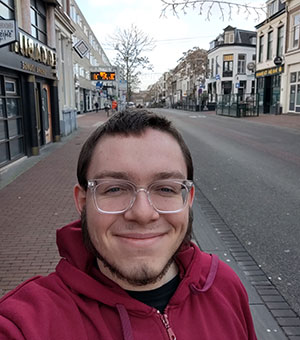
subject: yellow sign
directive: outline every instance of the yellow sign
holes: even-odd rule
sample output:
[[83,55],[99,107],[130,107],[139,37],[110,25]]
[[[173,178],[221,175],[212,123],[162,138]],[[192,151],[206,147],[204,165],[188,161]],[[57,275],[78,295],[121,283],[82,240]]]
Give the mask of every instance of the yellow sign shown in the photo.
[[233,54],[229,54],[231,55],[224,55],[223,57],[223,61],[233,61]]
[[279,66],[277,67],[276,67],[259,71],[256,72],[256,78],[264,77],[266,76],[270,76],[282,73],[284,71],[283,66]]

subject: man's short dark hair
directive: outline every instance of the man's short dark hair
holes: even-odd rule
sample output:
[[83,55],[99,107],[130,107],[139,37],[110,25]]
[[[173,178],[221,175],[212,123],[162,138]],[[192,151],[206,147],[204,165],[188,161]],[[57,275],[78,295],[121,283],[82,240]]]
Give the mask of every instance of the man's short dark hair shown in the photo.
[[187,168],[187,179],[193,180],[193,165],[191,155],[189,150],[181,135],[173,125],[171,121],[164,117],[147,110],[125,110],[114,115],[102,125],[97,128],[87,139],[82,148],[79,156],[77,168],[77,176],[79,185],[87,191],[87,172],[92,158],[93,152],[98,142],[105,136],[110,136],[123,135],[127,136],[134,135],[141,135],[145,130],[149,128],[167,133],[173,137],[178,142],[183,154]]

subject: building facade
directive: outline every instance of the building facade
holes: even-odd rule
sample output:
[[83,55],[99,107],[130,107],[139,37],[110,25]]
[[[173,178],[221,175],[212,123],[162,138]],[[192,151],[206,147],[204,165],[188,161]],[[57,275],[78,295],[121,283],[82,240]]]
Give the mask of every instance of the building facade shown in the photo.
[[66,136],[73,132],[77,127],[77,120],[76,118],[77,112],[75,104],[75,87],[73,73],[73,55],[72,36],[75,31],[75,28],[70,17],[70,0],[58,0],[60,5],[55,8],[55,40],[54,44],[57,55],[57,65],[58,97],[58,102],[60,117],[60,127],[61,135]]
[[285,3],[287,11],[286,28],[286,37],[284,61],[285,69],[285,77],[282,84],[282,102],[283,112],[300,114],[300,2],[297,0],[287,0]]
[[19,29],[16,38],[16,42],[0,47],[0,168],[24,156],[37,155],[42,147],[46,144],[60,140],[60,119],[58,103],[57,70],[57,54],[54,48],[55,43],[55,8],[61,4],[54,0],[43,1],[39,0],[0,0],[0,19],[13,20]]
[[269,0],[267,3],[267,17],[263,22],[256,26],[258,39],[257,46],[256,76],[257,82],[257,91],[259,98],[259,113],[268,113],[279,114],[283,112],[283,103],[285,95],[283,92],[283,85],[285,81],[285,68],[284,61],[286,34],[286,24],[287,18],[285,4],[280,0]]
[[209,102],[217,102],[219,96],[228,95],[237,95],[242,99],[246,96],[250,96],[255,94],[255,78],[254,74],[256,42],[256,32],[243,30],[229,26],[225,28],[223,33],[210,43],[210,48],[208,52],[209,68],[209,75],[207,82]]
[[75,101],[78,113],[88,112],[95,109],[95,103],[98,102],[99,108],[104,108],[104,103],[109,100],[111,100],[113,95],[116,91],[116,81],[99,82],[97,87],[97,81],[91,80],[91,71],[102,70],[106,72],[112,71],[113,67],[89,25],[75,1],[71,0],[70,5],[70,14],[75,30],[73,37],[73,69],[75,89]]

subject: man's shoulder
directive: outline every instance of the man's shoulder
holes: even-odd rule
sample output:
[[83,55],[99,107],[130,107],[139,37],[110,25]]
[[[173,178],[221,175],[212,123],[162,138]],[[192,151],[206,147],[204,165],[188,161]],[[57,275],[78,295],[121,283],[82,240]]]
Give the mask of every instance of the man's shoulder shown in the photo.
[[31,306],[38,306],[39,304],[43,304],[48,303],[52,304],[62,294],[56,294],[62,291],[62,283],[59,277],[54,273],[47,276],[36,276],[29,279],[25,281],[19,285],[14,289],[3,296],[0,300],[0,314],[4,313],[4,311],[17,306],[20,308],[25,308]]

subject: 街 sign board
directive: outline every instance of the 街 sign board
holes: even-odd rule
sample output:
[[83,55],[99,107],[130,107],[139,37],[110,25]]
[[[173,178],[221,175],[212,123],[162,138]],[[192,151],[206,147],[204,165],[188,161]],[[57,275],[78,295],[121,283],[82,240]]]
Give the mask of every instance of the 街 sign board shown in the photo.
[[13,43],[13,42],[17,41],[17,32],[16,21],[14,20],[10,20],[0,19],[0,47]]

